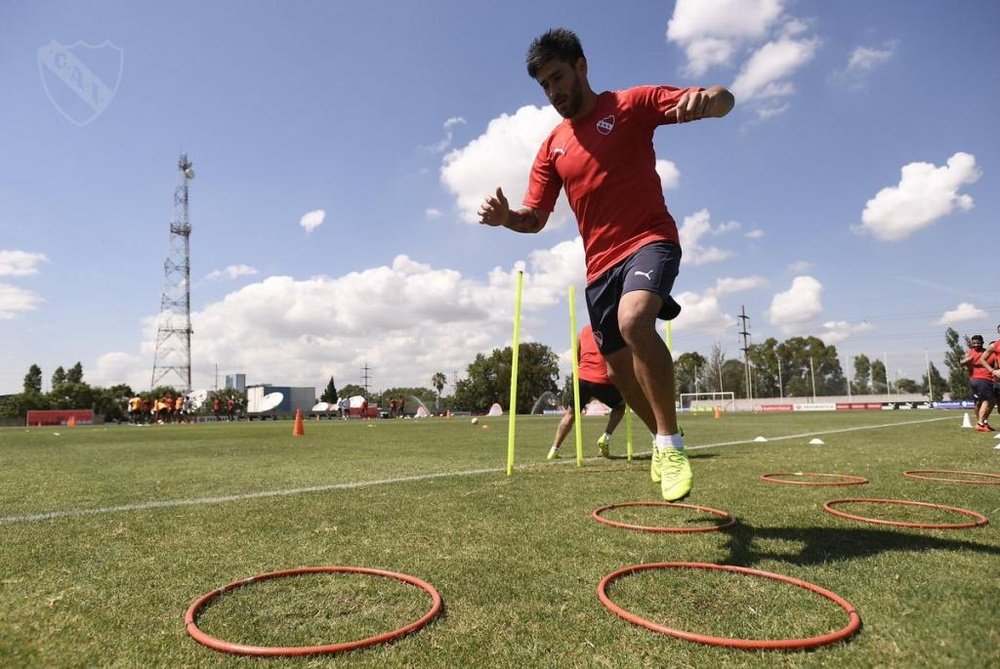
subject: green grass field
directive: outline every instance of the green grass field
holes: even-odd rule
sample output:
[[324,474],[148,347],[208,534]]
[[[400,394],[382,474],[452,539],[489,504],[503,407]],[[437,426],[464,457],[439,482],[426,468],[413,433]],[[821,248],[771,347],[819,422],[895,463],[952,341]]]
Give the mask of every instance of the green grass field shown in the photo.
[[[259,660],[227,655],[197,644],[185,631],[183,616],[193,601],[219,586],[257,574],[308,566],[343,565],[403,572],[433,584],[444,600],[443,612],[425,628],[394,642],[335,656],[266,660],[270,666],[459,667],[1000,667],[1000,487],[916,481],[902,476],[909,469],[942,469],[1000,473],[1000,440],[960,427],[961,413],[911,411],[683,417],[696,486],[687,503],[728,511],[740,521],[729,530],[683,534],[637,532],[597,523],[590,513],[603,505],[660,498],[648,477],[649,445],[637,423],[634,459],[626,460],[624,424],[613,441],[611,461],[593,457],[603,418],[584,419],[585,462],[544,460],[557,418],[519,417],[515,476],[505,476],[508,418],[403,420],[307,422],[305,437],[291,437],[291,422],[132,427],[8,428],[0,432],[0,667],[164,666],[169,667],[249,666]],[[864,627],[850,640],[806,652],[743,651],[705,646],[656,634],[613,615],[599,601],[595,589],[603,576],[626,565],[670,561],[741,565],[809,581],[842,596],[859,611]],[[279,646],[332,644],[384,633],[422,616],[431,599],[417,588],[377,577],[331,574],[271,580],[227,593],[206,608],[198,623],[203,632],[238,643]],[[804,590],[764,579],[713,572],[674,569],[643,572],[617,580],[608,591],[619,606],[671,627],[718,636],[772,639],[818,636],[847,625],[847,616],[836,605]],[[956,530],[909,529],[850,521],[823,512],[823,501],[846,497],[899,498],[965,508],[989,516],[990,526]],[[606,515],[623,523],[690,527],[721,522],[707,513],[652,506],[614,509]],[[921,523],[964,522],[967,518],[929,509],[854,504],[839,508],[850,513]],[[841,473],[867,477],[868,485],[829,487],[769,484],[758,478],[772,472]]]

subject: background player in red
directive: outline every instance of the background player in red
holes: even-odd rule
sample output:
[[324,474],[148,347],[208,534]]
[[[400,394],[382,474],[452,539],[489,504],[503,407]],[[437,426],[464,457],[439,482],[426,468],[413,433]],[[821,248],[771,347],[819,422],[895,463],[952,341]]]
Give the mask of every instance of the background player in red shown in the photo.
[[998,371],[988,360],[993,356],[984,348],[982,335],[975,335],[970,338],[971,347],[960,362],[968,367],[970,375],[970,388],[976,401],[977,422],[975,429],[982,432],[991,432],[995,430],[988,424],[988,418],[995,402],[994,376]]
[[682,255],[676,223],[667,210],[655,164],[652,136],[658,126],[727,115],[735,103],[732,94],[723,87],[681,89],[669,86],[640,86],[619,91],[595,93],[588,80],[588,64],[577,36],[567,29],[552,29],[535,40],[527,51],[527,71],[540,85],[556,111],[564,118],[539,148],[531,171],[528,190],[521,209],[512,210],[501,188],[485,200],[479,211],[481,223],[535,234],[545,226],[560,191],[564,189],[584,242],[587,271],[587,304],[594,335],[622,394],[655,436],[650,474],[666,501],[679,501],[690,493],[693,478],[677,423],[672,359],[656,329],[656,318],[672,319],[681,309],[670,295]]
[[[579,392],[581,408],[595,397],[611,409],[604,433],[597,441],[599,452],[602,457],[610,457],[610,440],[626,409],[626,402],[609,377],[607,371],[606,362],[597,347],[591,327],[588,323],[580,332],[578,343],[578,360]],[[547,456],[550,460],[560,457],[558,453],[560,446],[575,424],[575,412],[572,403],[566,410],[557,428],[553,443]]]

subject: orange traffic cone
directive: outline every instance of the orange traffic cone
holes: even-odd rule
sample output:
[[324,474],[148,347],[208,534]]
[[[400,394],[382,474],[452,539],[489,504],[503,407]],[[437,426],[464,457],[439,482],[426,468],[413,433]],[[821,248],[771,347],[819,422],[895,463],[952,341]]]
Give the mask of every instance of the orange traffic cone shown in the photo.
[[304,427],[302,415],[301,410],[298,410],[297,409],[292,433],[293,436],[305,436]]
[[721,409],[717,406],[715,406],[713,411],[713,415],[715,419],[720,419],[722,414]]

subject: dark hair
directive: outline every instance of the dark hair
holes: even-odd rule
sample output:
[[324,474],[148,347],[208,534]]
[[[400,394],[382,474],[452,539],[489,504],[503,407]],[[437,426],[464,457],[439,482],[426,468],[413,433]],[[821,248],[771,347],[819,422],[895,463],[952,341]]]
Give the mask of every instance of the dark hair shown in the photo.
[[978,341],[983,342],[984,340],[983,336],[978,334],[970,337],[970,341]]
[[574,66],[579,59],[584,57],[582,46],[579,39],[575,33],[567,29],[561,28],[555,28],[547,31],[531,43],[526,56],[526,63],[529,76],[535,78],[538,72],[545,63],[555,60],[565,62]]

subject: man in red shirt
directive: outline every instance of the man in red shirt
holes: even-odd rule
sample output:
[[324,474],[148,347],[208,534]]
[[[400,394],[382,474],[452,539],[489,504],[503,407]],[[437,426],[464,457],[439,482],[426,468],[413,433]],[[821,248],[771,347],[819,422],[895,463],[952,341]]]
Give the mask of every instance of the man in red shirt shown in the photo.
[[528,74],[541,85],[548,99],[564,120],[553,130],[536,155],[523,208],[512,211],[501,189],[485,200],[479,211],[481,223],[530,234],[544,228],[561,189],[565,191],[584,242],[587,270],[587,306],[595,338],[622,394],[655,436],[650,475],[667,501],[679,501],[691,493],[692,475],[677,423],[674,392],[673,362],[656,329],[656,318],[673,319],[681,309],[670,295],[681,257],[676,223],[667,210],[655,164],[652,137],[657,126],[725,116],[735,104],[732,94],[723,87],[680,89],[668,86],[641,86],[620,91],[595,93],[588,82],[588,64],[577,36],[567,29],[552,29],[533,41],[527,56]]
[[[610,457],[609,445],[612,434],[624,415],[627,403],[609,378],[605,361],[598,348],[589,324],[580,331],[577,351],[578,357],[579,394],[581,405],[585,405],[595,398],[599,400],[611,409],[604,433],[598,440],[597,444],[601,457]],[[553,443],[547,457],[550,460],[559,458],[559,448],[575,424],[575,410],[571,404],[566,410],[557,428]]]
[[990,349],[984,348],[982,335],[975,335],[970,338],[971,347],[962,359],[961,363],[968,366],[970,374],[970,387],[977,404],[977,422],[975,429],[982,432],[991,432],[995,431],[988,423],[988,418],[993,408],[996,399],[994,384],[994,376],[1000,376],[1000,371],[995,367],[996,359],[992,351],[996,342],[992,343]]

